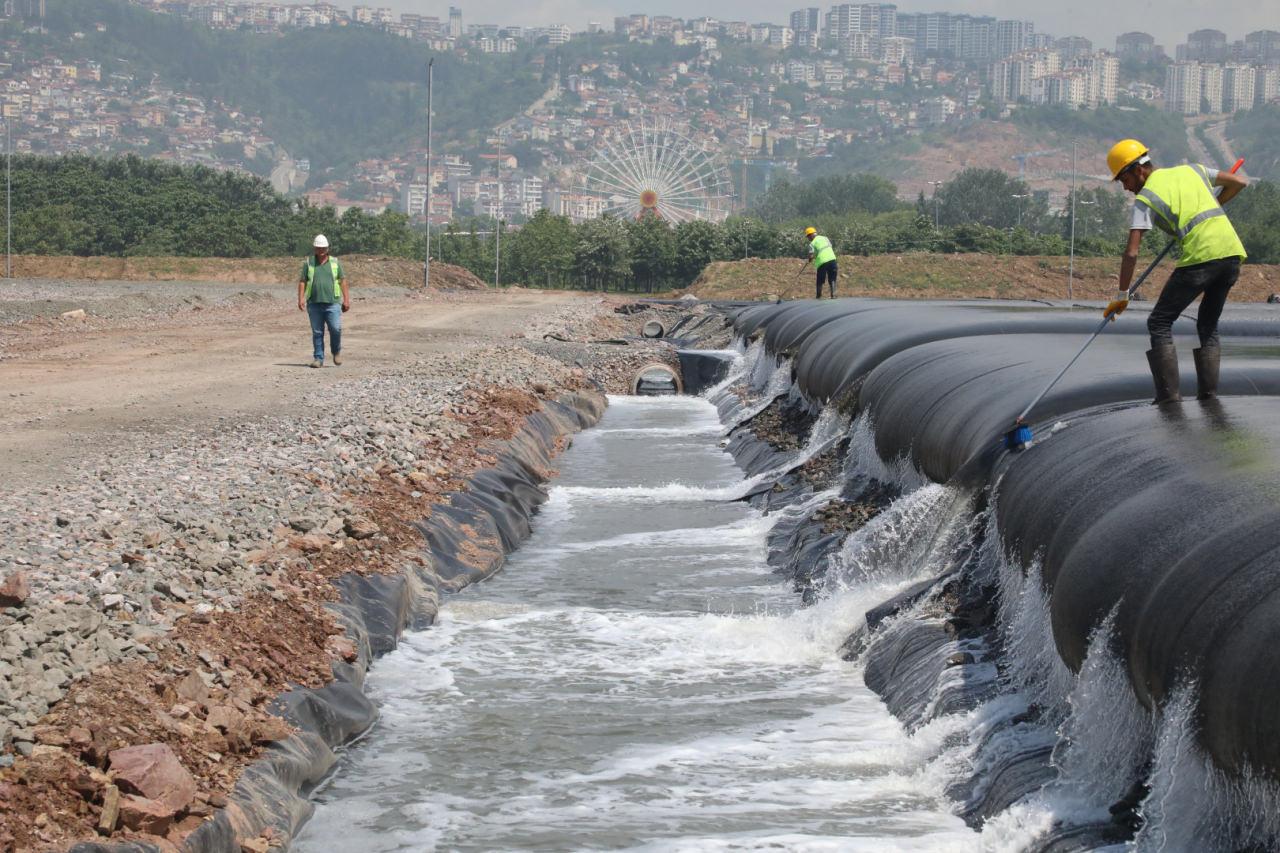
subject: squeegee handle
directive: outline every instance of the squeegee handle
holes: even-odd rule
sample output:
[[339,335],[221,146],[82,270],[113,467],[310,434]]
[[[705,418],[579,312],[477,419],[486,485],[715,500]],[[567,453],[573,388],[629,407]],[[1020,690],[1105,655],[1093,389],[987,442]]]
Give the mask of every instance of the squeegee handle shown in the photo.
[[[1104,317],[1100,324],[1076,354],[1021,412],[1014,423],[1022,423],[1027,415],[1062,378],[1105,328],[1111,317]],[[1161,251],[1129,288],[1127,294],[1132,297],[1150,274],[1168,254],[1176,244],[1176,240],[1170,240]],[[1239,158],[1229,171],[1233,174],[1237,172],[1245,162],[1244,158]],[[1220,187],[1214,190],[1215,196],[1221,191]]]

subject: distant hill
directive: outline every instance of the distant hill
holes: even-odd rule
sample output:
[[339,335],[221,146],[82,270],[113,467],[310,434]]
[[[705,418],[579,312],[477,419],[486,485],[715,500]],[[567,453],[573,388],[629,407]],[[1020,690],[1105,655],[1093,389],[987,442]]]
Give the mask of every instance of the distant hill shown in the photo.
[[1247,157],[1247,170],[1250,175],[1280,182],[1280,104],[1271,104],[1249,111],[1238,113],[1227,126],[1227,134],[1237,155]]
[[800,173],[804,178],[872,171],[895,182],[901,199],[912,200],[921,192],[931,198],[936,183],[948,181],[966,168],[1000,169],[1025,179],[1032,191],[1046,190],[1055,206],[1064,199],[1071,186],[1073,141],[1077,143],[1078,185],[1089,187],[1108,185],[1104,152],[1119,138],[1136,137],[1149,144],[1161,162],[1176,163],[1191,157],[1183,118],[1145,106],[1073,110],[1052,106],[1020,106],[1008,120],[973,120],[932,127],[918,135],[881,142],[858,142],[835,150],[832,157],[800,162]]
[[[299,30],[280,36],[214,31],[171,15],[154,13],[119,0],[61,0],[47,5],[46,34],[20,33],[17,24],[5,24],[4,36],[21,39],[29,50],[42,49],[68,59],[93,59],[108,72],[128,69],[141,91],[155,74],[169,84],[208,97],[215,97],[248,114],[261,116],[270,135],[297,157],[311,158],[313,172],[346,165],[369,156],[385,156],[423,142],[425,133],[427,50],[420,44],[365,27]],[[528,52],[504,55],[480,55],[464,60],[450,54],[435,57],[435,125],[440,139],[463,139],[496,126],[528,106],[546,90],[542,72]]]

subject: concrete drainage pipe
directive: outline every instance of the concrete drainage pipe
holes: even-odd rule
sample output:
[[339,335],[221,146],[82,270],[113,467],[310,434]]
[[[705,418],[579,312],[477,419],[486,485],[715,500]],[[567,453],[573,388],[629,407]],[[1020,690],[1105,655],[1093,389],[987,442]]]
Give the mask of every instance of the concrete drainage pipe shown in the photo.
[[642,333],[645,338],[660,338],[664,336],[666,330],[663,324],[656,320],[650,320],[643,325],[642,329]]
[[633,394],[643,396],[677,395],[683,393],[683,382],[678,373],[668,365],[660,363],[652,363],[641,368],[634,374],[631,386]]

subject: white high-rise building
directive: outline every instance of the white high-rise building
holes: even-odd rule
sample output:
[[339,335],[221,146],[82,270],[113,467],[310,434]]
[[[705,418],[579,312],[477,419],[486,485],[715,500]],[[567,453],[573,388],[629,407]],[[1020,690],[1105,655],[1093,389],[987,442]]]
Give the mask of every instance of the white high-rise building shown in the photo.
[[1088,73],[1088,88],[1087,103],[1095,107],[1102,104],[1112,104],[1116,103],[1119,72],[1119,58],[1104,51],[1099,51],[1086,57],[1077,60],[1077,66],[1085,69]]
[[876,38],[896,35],[897,6],[893,4],[871,3],[843,4],[832,6],[826,17],[826,33],[840,44],[852,33],[863,33]]
[[995,26],[995,57],[1000,58],[1009,57],[1031,47],[1031,38],[1034,33],[1034,25],[1032,21],[1009,20],[998,20]]
[[1255,83],[1255,105],[1262,105],[1280,98],[1280,66],[1263,66],[1256,68]]
[[790,26],[796,33],[807,32],[818,32],[820,25],[820,10],[817,6],[793,11],[790,15]]
[[1062,69],[1060,54],[1055,51],[1038,50],[1034,51],[1024,51],[995,63],[991,66],[989,83],[992,96],[999,103],[1012,103],[1023,100],[1035,100],[1034,81],[1059,73]]
[[1201,64],[1201,110],[1212,114],[1223,112],[1223,94],[1224,74],[1222,65],[1210,64]]
[[1202,75],[1200,64],[1195,62],[1176,62],[1166,67],[1165,98],[1165,110],[1186,115],[1195,115],[1201,112]]
[[881,38],[881,45],[880,60],[888,64],[907,65],[911,64],[914,54],[914,39],[898,36]]
[[1228,65],[1223,68],[1223,82],[1222,105],[1223,110],[1229,112],[1251,109],[1255,102],[1256,72],[1252,66],[1244,65]]

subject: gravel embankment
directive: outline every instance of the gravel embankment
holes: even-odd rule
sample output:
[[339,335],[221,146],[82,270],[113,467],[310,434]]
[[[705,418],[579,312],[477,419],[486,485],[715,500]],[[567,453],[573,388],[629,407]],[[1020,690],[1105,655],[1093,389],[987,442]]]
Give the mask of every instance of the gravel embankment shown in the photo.
[[[0,807],[0,849],[56,849],[99,826],[118,780],[108,773],[112,751],[156,741],[168,742],[196,781],[197,797],[160,824],[135,801],[101,833],[152,830],[176,842],[217,806],[241,767],[281,730],[267,719],[265,704],[290,683],[324,683],[330,660],[351,656],[351,647],[322,606],[336,595],[326,579],[347,571],[392,571],[415,552],[418,538],[409,523],[429,513],[431,503],[485,462],[484,445],[511,435],[540,399],[593,385],[624,394],[637,367],[652,360],[674,362],[673,349],[663,342],[635,341],[629,346],[585,342],[634,334],[654,312],[618,316],[613,302],[580,300],[531,315],[523,337],[500,343],[476,336],[446,354],[430,354],[357,381],[336,381],[312,392],[300,416],[287,413],[246,422],[223,420],[199,431],[146,433],[113,439],[81,459],[80,475],[52,485],[7,484],[0,520]],[[175,294],[170,301],[121,309],[119,322],[145,323],[148,313],[185,310],[187,295]],[[35,317],[28,300],[0,300],[0,321]],[[103,305],[134,298],[128,286],[96,293]],[[87,296],[49,286],[54,309]],[[232,287],[217,298],[244,299]]]

